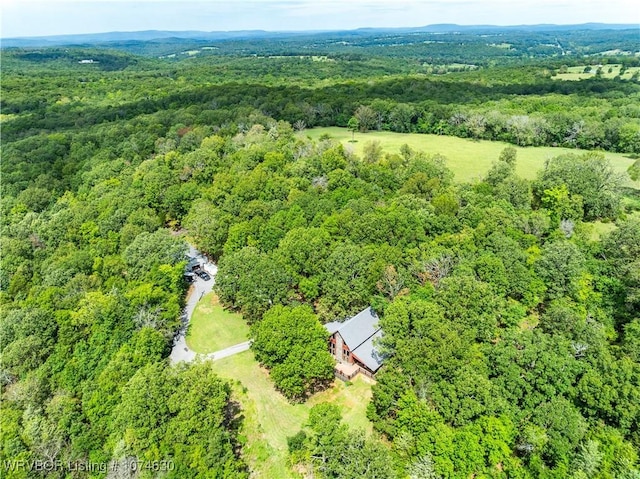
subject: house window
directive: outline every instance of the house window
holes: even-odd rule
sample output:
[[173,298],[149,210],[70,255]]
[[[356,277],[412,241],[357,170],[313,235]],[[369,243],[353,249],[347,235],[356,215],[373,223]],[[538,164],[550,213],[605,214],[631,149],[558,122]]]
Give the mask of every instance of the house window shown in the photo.
[[333,355],[335,355],[336,345],[335,340],[332,336],[328,341],[328,346],[329,352]]

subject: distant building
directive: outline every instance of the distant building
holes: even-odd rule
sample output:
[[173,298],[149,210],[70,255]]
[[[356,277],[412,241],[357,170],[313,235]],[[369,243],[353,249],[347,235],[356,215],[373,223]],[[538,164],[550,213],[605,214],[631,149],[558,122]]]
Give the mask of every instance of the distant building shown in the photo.
[[92,59],[84,59],[79,61],[78,62],[78,63],[83,64],[87,64],[98,63]]
[[351,318],[343,322],[335,321],[324,325],[330,335],[329,342],[329,350],[338,363],[336,370],[336,374],[343,379],[350,379],[360,372],[372,377],[382,365],[383,359],[376,349],[374,343],[376,339],[382,337],[382,331],[378,324],[378,315],[369,307]]

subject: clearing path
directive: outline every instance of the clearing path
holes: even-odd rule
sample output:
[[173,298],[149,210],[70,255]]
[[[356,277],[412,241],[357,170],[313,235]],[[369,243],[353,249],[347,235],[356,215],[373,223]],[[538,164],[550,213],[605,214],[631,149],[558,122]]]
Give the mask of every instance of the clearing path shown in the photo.
[[246,351],[250,348],[251,341],[246,341],[215,352],[208,354],[202,356],[206,358],[214,360],[223,358],[227,357]]
[[251,351],[212,361],[211,366],[215,373],[231,382],[234,396],[240,402],[244,418],[241,433],[248,439],[243,448],[243,455],[247,460],[253,473],[253,477],[292,479],[301,477],[288,468],[288,447],[287,438],[295,434],[303,428],[308,419],[310,409],[317,404],[328,402],[339,407],[345,423],[364,430],[368,433],[372,434],[372,425],[366,417],[366,410],[371,397],[372,379],[362,375],[356,376],[350,384],[336,379],[331,387],[312,396],[305,403],[291,403],[275,388],[267,370],[259,365]]
[[207,273],[212,277],[208,281],[196,276],[195,281],[189,293],[183,315],[183,326],[174,341],[174,344],[170,356],[171,363],[186,362],[192,362],[197,357],[201,357],[209,359],[218,359],[230,356],[248,350],[251,342],[247,341],[206,355],[200,355],[188,347],[186,340],[186,331],[196,306],[202,297],[211,292],[214,284],[217,271],[217,266],[193,247],[194,246],[190,246],[189,256],[197,259]]

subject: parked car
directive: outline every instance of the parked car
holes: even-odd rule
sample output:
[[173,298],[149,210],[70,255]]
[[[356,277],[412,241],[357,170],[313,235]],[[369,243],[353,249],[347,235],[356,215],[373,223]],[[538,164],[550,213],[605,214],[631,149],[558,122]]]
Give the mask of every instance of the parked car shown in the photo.
[[187,283],[192,283],[195,281],[195,277],[194,274],[190,273],[186,273],[184,276]]
[[211,277],[205,270],[201,269],[196,272],[196,274],[199,276],[204,280],[207,281],[211,279]]

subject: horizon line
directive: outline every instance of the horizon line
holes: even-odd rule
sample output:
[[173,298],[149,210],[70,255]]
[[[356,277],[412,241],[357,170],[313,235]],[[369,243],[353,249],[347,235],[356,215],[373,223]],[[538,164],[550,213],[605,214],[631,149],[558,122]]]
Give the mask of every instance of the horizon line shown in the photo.
[[483,28],[507,28],[530,27],[578,27],[590,25],[615,26],[627,26],[640,29],[640,26],[636,23],[621,23],[593,22],[571,23],[555,23],[507,24],[503,25],[497,24],[478,24],[450,23],[443,22],[431,24],[408,27],[384,26],[367,26],[343,29],[310,29],[288,30],[251,29],[229,30],[176,30],[154,29],[132,30],[114,30],[79,33],[67,33],[47,35],[21,36],[4,37],[0,35],[0,40],[17,40],[40,39],[62,37],[75,37],[91,35],[124,34],[130,34],[151,32],[168,33],[202,33],[206,34],[221,33],[231,34],[234,33],[255,33],[259,32],[273,34],[327,33],[338,32],[350,32],[362,30],[408,30],[442,26],[461,27],[468,28],[472,27]]

